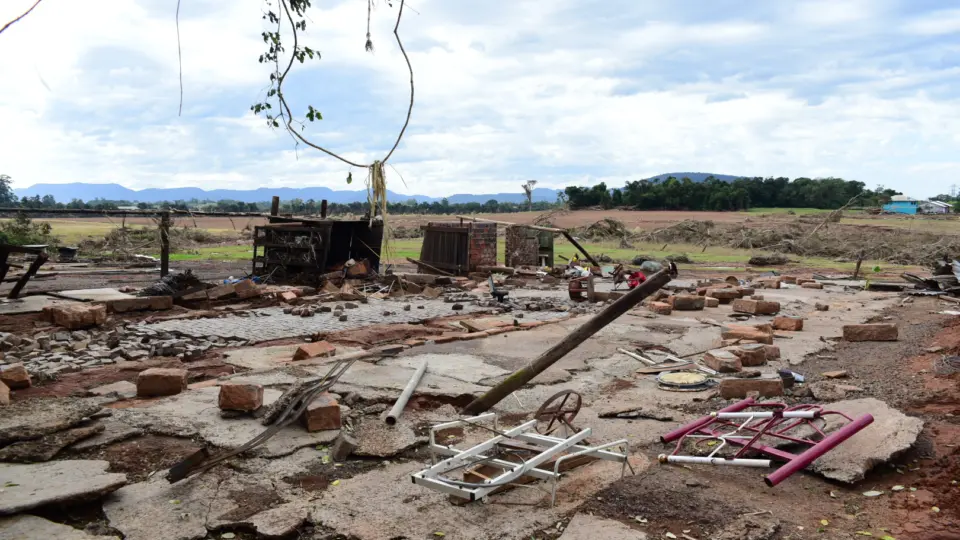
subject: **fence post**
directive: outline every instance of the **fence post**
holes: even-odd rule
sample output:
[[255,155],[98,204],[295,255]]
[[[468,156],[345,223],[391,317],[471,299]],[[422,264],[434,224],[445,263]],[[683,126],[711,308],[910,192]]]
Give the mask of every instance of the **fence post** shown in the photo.
[[169,237],[170,225],[170,213],[166,211],[161,214],[160,229],[160,273],[161,277],[165,277],[169,272],[170,241]]

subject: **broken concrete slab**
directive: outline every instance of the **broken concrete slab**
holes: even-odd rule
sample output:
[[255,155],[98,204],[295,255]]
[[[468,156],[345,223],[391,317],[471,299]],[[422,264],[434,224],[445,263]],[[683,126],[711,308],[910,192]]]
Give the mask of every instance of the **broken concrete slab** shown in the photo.
[[[393,365],[377,365],[358,362],[351,367],[339,380],[333,391],[339,391],[341,384],[380,389],[387,389],[401,391],[407,384],[416,369]],[[484,392],[489,388],[432,373],[428,369],[417,388],[416,394],[431,396],[457,396]]]
[[14,402],[3,409],[3,414],[0,414],[0,444],[34,439],[72,427],[102,409],[98,398],[39,398]]
[[97,289],[87,289],[63,291],[56,293],[61,297],[74,300],[90,302],[93,301],[104,302],[114,300],[134,299],[136,297],[130,294],[122,293],[118,290],[113,288],[101,288]]
[[143,434],[142,430],[121,422],[110,419],[105,419],[102,424],[104,429],[98,433],[88,438],[78,441],[71,446],[69,450],[82,451],[97,448],[139,436]]
[[[826,409],[842,412],[855,419],[865,414],[871,414],[874,418],[874,422],[830,452],[820,458],[811,465],[812,470],[828,478],[847,483],[853,483],[863,479],[866,473],[877,465],[887,462],[900,453],[910,448],[916,441],[925,423],[921,419],[908,416],[874,397],[836,402],[828,405]],[[827,416],[825,431],[835,429],[841,422],[835,415]]]
[[223,352],[224,356],[223,361],[228,364],[249,369],[267,369],[276,367],[279,364],[289,360],[297,349],[299,345],[278,345],[280,346],[258,347],[245,347]]
[[34,296],[27,296],[17,299],[4,299],[0,300],[0,315],[14,315],[30,313],[38,313],[49,307],[72,305],[80,303],[78,301],[57,298],[45,295],[36,295]]
[[[551,366],[532,379],[529,384],[542,385],[551,385],[569,381],[573,378],[572,373],[564,369],[559,368],[555,366]],[[500,383],[509,376],[513,372],[506,372],[498,376],[479,380],[478,384],[486,386],[495,386]]]
[[38,464],[0,464],[0,476],[9,487],[0,490],[0,515],[15,514],[46,505],[96,499],[125,485],[127,481],[125,474],[106,472],[110,466],[109,461],[95,460],[73,460],[69,461],[55,461]]
[[[180,437],[198,437],[210,444],[222,448],[236,448],[263,432],[265,428],[258,419],[249,416],[224,421],[218,407],[219,386],[192,390],[153,402],[147,407],[133,407],[115,410],[114,419],[151,433]],[[292,425],[283,429],[265,443],[251,452],[256,456],[273,457],[288,455],[299,448],[332,442],[337,436],[337,430],[308,433],[298,425]],[[267,388],[264,392],[263,405],[268,406],[278,399],[283,392]]]
[[104,396],[115,395],[121,398],[128,399],[135,397],[137,393],[137,385],[128,381],[118,381],[109,384],[96,387],[88,390],[89,393],[98,396]]
[[82,530],[31,515],[24,514],[11,517],[0,519],[0,538],[7,540],[51,539],[62,540],[119,540],[119,537],[111,536],[91,535]]
[[16,442],[0,449],[0,461],[18,463],[33,463],[49,461],[55,457],[61,450],[74,443],[90,437],[103,431],[105,427],[99,423],[94,425],[70,429],[48,435],[36,440]]
[[122,532],[126,540],[195,540],[206,537],[207,531],[240,526],[254,529],[258,537],[274,538],[290,534],[309,517],[308,500],[285,501],[284,482],[271,482],[271,477],[277,477],[276,471],[257,470],[238,473],[228,470],[217,470],[171,485],[158,475],[150,480],[122,488],[104,502],[103,508],[111,526]]
[[389,426],[383,422],[373,418],[366,418],[354,430],[353,435],[358,443],[353,452],[354,455],[387,458],[426,442],[427,437],[418,437],[410,426],[405,423],[401,422],[393,426]]
[[559,540],[594,540],[598,539],[611,540],[645,540],[649,537],[643,532],[633,529],[621,522],[589,514],[578,513],[569,523],[561,536]]
[[427,373],[443,376],[470,383],[478,383],[487,378],[504,376],[509,375],[509,371],[489,363],[478,356],[467,354],[452,353],[454,354],[420,354],[390,358],[380,361],[377,365],[390,365],[413,369],[417,369],[425,360],[428,364]]

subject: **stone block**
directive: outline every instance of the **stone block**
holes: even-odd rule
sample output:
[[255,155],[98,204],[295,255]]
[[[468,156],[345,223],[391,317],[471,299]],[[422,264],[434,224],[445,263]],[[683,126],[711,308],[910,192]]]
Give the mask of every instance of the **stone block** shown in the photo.
[[741,297],[745,297],[753,295],[755,292],[755,288],[751,287],[738,287],[737,289],[739,292]]
[[754,367],[766,364],[767,356],[764,344],[747,344],[738,346],[732,351],[740,360],[743,367]]
[[10,404],[10,390],[4,382],[0,381],[0,406],[5,406]]
[[132,298],[112,300],[105,302],[108,312],[122,313],[134,311],[145,311],[149,310],[154,311],[167,310],[173,308],[173,300],[172,296],[153,296],[149,297]]
[[720,300],[716,298],[708,296],[706,296],[705,299],[705,306],[709,308],[714,308],[719,306],[720,304]]
[[671,296],[668,300],[673,310],[682,311],[686,311],[703,310],[705,306],[705,298],[697,295],[683,294]]
[[221,410],[226,410],[250,412],[257,410],[263,405],[263,387],[257,384],[253,384],[229,382],[225,382],[220,385],[218,400],[218,405]]
[[330,455],[333,461],[340,462],[345,461],[357,447],[359,443],[353,436],[342,431],[332,446]]
[[847,341],[855,342],[872,341],[898,341],[898,329],[896,324],[884,323],[878,324],[869,324],[847,325],[843,326],[843,338]]
[[261,293],[259,286],[250,279],[245,279],[234,284],[234,288],[238,298],[245,299],[259,296]]
[[806,282],[801,285],[802,288],[811,289],[822,289],[824,288],[823,284],[815,282]]
[[784,394],[783,381],[779,378],[762,378],[744,379],[735,378],[721,380],[719,387],[719,393],[721,398],[726,399],[742,399],[747,397],[748,393],[754,392],[758,393],[760,397],[771,397],[780,396]]
[[710,368],[721,373],[732,373],[742,371],[742,363],[740,358],[731,351],[720,349],[708,351],[704,356],[704,363]]
[[759,343],[773,345],[773,338],[772,327],[768,325],[755,326],[734,324],[726,324],[721,327],[721,339],[734,339],[751,340]]
[[288,291],[281,294],[281,300],[288,303],[295,302],[298,298],[296,294],[292,291]]
[[3,366],[0,372],[0,383],[5,384],[10,390],[18,390],[31,387],[31,380],[28,372],[22,363],[16,363],[7,366]]
[[85,328],[102,325],[106,322],[107,312],[106,306],[101,304],[69,304],[71,305],[55,306],[44,308],[49,313],[50,319],[56,325],[72,330]]
[[773,328],[777,330],[790,331],[802,331],[803,327],[804,319],[800,317],[784,316],[776,316],[773,321]]
[[717,298],[722,304],[727,304],[736,299],[740,298],[742,295],[740,290],[736,288],[711,288],[707,290],[706,296]]
[[336,347],[326,341],[320,341],[301,345],[294,353],[293,360],[304,360],[316,357],[331,357],[336,355]]
[[772,301],[745,299],[741,298],[733,301],[732,307],[734,312],[745,313],[757,315],[771,315],[779,312],[781,303]]
[[781,352],[779,346],[773,345],[764,345],[763,344],[767,360],[775,360],[781,358]]
[[801,285],[801,286],[806,283],[813,283],[817,282],[813,279],[807,278],[797,278],[795,282],[797,285]]
[[760,288],[769,289],[781,289],[781,280],[778,276],[778,278],[774,278],[760,279],[755,281],[755,285]]
[[149,368],[139,373],[137,377],[137,397],[147,397],[166,396],[178,394],[187,388],[187,377],[188,373],[186,369],[164,368]]
[[824,312],[829,311],[830,307],[829,305],[820,303],[816,303],[814,308],[818,311],[820,311]]
[[670,315],[672,312],[672,308],[670,304],[665,302],[659,302],[655,301],[648,304],[648,309],[652,312],[661,315]]
[[319,395],[309,404],[301,417],[302,422],[307,431],[311,432],[318,431],[340,429],[342,425],[340,407],[337,401],[331,394],[324,392]]

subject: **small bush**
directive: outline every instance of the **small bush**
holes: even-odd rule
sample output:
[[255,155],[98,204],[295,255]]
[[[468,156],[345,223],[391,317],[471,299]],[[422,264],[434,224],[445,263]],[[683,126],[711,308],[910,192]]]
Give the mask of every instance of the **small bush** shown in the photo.
[[52,235],[52,228],[50,224],[46,222],[36,223],[32,220],[23,212],[18,212],[16,216],[11,220],[0,223],[0,242],[19,246],[35,244],[46,244],[50,246],[55,246],[59,244],[59,240]]

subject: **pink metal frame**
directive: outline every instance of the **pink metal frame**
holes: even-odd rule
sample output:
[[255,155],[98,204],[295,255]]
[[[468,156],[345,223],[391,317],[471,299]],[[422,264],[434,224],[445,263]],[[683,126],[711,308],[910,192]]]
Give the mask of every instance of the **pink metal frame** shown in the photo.
[[[758,452],[772,459],[786,463],[765,478],[767,486],[773,487],[825,454],[873,422],[873,416],[866,414],[854,420],[841,412],[825,410],[818,405],[798,405],[790,407],[783,403],[771,402],[758,403],[751,397],[722,409],[719,413],[739,413],[748,408],[760,408],[758,418],[747,417],[742,420],[719,418],[717,413],[702,418],[662,436],[660,441],[664,443],[678,442],[670,456],[678,456],[687,438],[696,438],[703,442],[710,440],[719,440],[742,447],[732,456],[721,458],[731,460],[740,459],[752,452]],[[829,415],[839,416],[847,420],[847,424],[827,435],[816,425],[815,421]],[[800,455],[759,443],[762,437],[769,437],[807,447]],[[817,441],[788,434],[800,425],[810,426],[822,438]],[[785,418],[784,413],[802,411],[812,413],[812,418]],[[734,432],[749,434],[754,436],[729,437]]]

